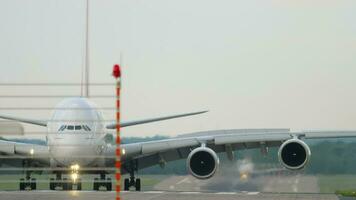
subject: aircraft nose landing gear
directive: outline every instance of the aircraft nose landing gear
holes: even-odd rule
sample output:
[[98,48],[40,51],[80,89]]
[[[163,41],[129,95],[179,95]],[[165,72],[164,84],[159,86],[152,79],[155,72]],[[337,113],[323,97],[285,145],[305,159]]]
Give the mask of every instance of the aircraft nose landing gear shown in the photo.
[[57,187],[61,188],[63,190],[73,190],[73,189],[75,185],[77,190],[82,190],[82,184],[81,179],[77,178],[79,177],[79,168],[80,168],[78,164],[71,166],[70,176],[69,180],[68,178],[63,178],[62,180],[62,172],[58,171],[56,174],[56,179],[52,178],[50,179],[49,186],[50,190],[56,190]]
[[50,190],[55,190],[59,188],[64,191],[67,190],[73,190],[75,185],[77,190],[82,190],[82,184],[81,179],[78,179],[75,181],[65,178],[62,179],[60,175],[59,177],[58,174],[56,179],[52,178],[50,180],[49,186]]

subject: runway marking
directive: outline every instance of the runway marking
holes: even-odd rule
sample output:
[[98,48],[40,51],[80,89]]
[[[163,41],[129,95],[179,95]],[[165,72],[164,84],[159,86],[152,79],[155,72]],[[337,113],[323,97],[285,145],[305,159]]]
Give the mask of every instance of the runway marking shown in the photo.
[[214,193],[216,194],[229,195],[239,194],[236,192],[216,192],[218,193]]
[[186,191],[188,192],[179,192],[182,194],[201,194],[201,192],[189,191],[191,192]]
[[188,177],[185,178],[176,183],[177,185],[181,184],[185,182],[188,182],[186,181],[190,178]]
[[295,181],[294,180],[294,185],[292,186],[293,190],[293,192],[297,193],[298,191],[299,177],[301,176],[297,175]]
[[256,192],[258,191],[254,192],[248,192],[247,195],[256,195],[260,193],[261,192]]
[[[10,190],[6,191],[0,191],[0,194],[5,193],[62,193],[86,193],[99,192],[112,193],[116,193],[116,191],[99,191],[83,190],[80,191],[76,190],[69,191],[55,190],[40,190],[30,191],[32,190],[26,191]],[[120,191],[123,192],[130,192],[128,191]]]
[[143,193],[157,194],[160,194],[165,192],[163,191],[144,191]]
[[297,193],[298,191],[298,190],[297,186],[293,185],[292,189],[293,187],[293,192]]
[[[173,192],[183,194],[201,194],[206,193],[204,194],[209,194],[224,195],[222,194],[229,195],[244,194],[251,195],[255,195],[261,193],[259,192],[250,192],[246,191],[234,192],[209,192],[189,191],[180,191],[182,192],[176,191],[162,191],[156,190],[158,191],[121,191],[119,192],[126,193],[141,193],[156,194],[169,193]],[[97,191],[84,190],[80,191],[61,191],[43,190],[38,190],[34,191],[0,191],[0,194],[9,193],[15,193],[13,192],[20,193],[66,193],[97,193]],[[116,193],[116,191],[102,191],[105,193]]]

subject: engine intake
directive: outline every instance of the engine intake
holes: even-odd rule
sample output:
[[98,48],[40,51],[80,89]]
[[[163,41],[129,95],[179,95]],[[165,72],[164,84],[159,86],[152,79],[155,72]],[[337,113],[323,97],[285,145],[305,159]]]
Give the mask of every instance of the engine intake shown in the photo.
[[292,139],[285,141],[280,147],[278,153],[279,160],[282,165],[288,169],[293,170],[298,170],[303,168],[308,162],[310,158],[311,154],[311,153],[310,149],[306,143],[301,140],[297,139]]
[[199,179],[207,179],[213,176],[215,173],[219,165],[219,159],[215,152],[211,149],[206,147],[199,147],[190,152],[190,153],[187,158],[187,163],[186,163],[188,171],[195,177]]

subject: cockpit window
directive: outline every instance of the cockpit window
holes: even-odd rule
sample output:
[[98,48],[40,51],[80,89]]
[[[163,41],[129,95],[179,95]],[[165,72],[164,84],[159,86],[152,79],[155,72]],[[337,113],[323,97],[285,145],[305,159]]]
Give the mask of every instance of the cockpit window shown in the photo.
[[86,126],[87,125],[83,125],[83,129],[86,131],[89,131]]
[[84,129],[86,131],[90,131],[92,130],[88,127],[90,126],[84,125],[62,125],[58,130],[58,131],[71,130],[82,130]]
[[91,131],[91,129],[86,125],[82,126],[84,127],[88,130],[86,131]]
[[63,125],[57,130],[59,131],[63,131],[66,127],[67,126]]

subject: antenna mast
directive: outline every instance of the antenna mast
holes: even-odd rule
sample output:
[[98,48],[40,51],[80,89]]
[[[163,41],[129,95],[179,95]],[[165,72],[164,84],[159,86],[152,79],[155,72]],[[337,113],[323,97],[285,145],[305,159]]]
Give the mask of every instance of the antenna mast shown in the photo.
[[89,0],[86,0],[86,24],[85,41],[85,62],[84,73],[84,77],[85,81],[84,82],[85,88],[84,93],[84,97],[89,97]]

